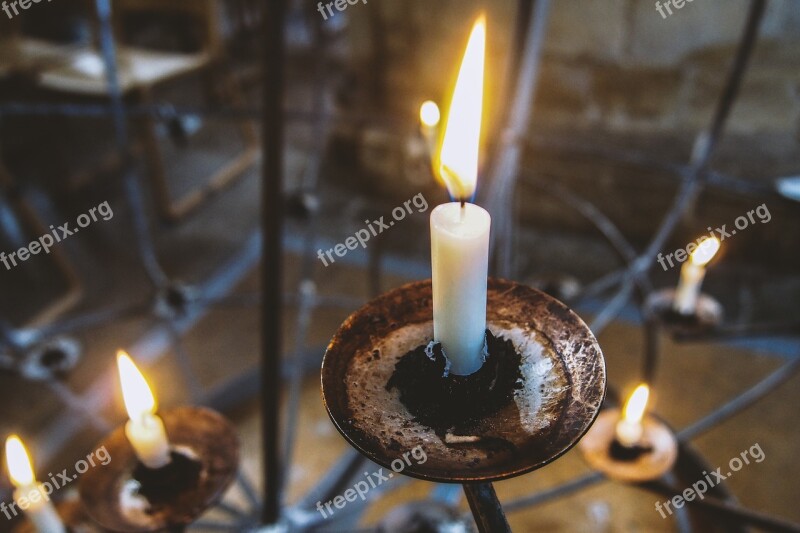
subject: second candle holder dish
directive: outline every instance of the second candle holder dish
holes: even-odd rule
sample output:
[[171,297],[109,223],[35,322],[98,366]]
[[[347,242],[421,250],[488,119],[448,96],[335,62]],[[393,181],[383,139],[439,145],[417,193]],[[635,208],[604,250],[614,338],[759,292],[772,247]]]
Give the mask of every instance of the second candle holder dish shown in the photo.
[[678,457],[678,444],[676,436],[666,423],[651,414],[646,414],[642,420],[643,432],[641,442],[636,449],[626,455],[615,452],[616,443],[615,428],[621,416],[620,409],[612,408],[603,411],[592,428],[581,441],[579,447],[590,466],[602,472],[610,478],[625,482],[643,482],[657,479],[671,470]]
[[105,446],[112,460],[107,465],[90,469],[81,476],[79,490],[82,503],[93,519],[110,530],[131,532],[158,531],[165,529],[177,530],[193,522],[205,511],[221,499],[225,491],[235,478],[239,462],[239,441],[234,427],[221,415],[208,409],[195,407],[179,407],[160,412],[170,441],[172,462],[163,468],[154,470],[145,468],[138,460],[125,434],[124,427],[115,429],[98,447]]
[[[520,358],[519,377],[507,402],[469,422],[469,432],[455,428],[446,434],[422,423],[403,404],[396,389],[387,387],[399,361],[410,352],[429,343],[433,337],[431,281],[427,280],[408,284],[384,294],[366,305],[349,317],[334,336],[325,354],[322,369],[323,398],[330,417],[342,435],[356,448],[372,460],[386,468],[425,480],[456,483],[492,481],[517,476],[546,465],[570,449],[589,428],[596,417],[605,395],[606,379],[604,358],[596,340],[585,323],[562,303],[539,291],[510,281],[490,279],[488,284],[487,327],[495,338],[510,341]],[[425,461],[413,454],[416,461],[408,460],[409,450],[424,449]]]
[[671,331],[683,335],[689,335],[703,333],[718,327],[722,322],[724,314],[722,305],[714,298],[706,294],[699,295],[695,312],[689,315],[683,315],[674,310],[675,289],[663,289],[651,294],[645,302],[645,311],[658,318],[661,324]]

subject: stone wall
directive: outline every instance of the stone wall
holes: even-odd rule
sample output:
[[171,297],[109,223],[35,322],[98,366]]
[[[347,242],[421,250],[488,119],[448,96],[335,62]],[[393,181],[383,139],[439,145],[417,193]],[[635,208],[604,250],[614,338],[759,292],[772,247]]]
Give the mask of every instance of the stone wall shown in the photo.
[[[554,180],[590,198],[637,244],[645,243],[668,206],[677,185],[677,178],[646,166],[621,163],[613,158],[584,156],[547,148],[547,140],[559,144],[579,140],[584,145],[632,151],[652,161],[683,164],[688,161],[695,135],[709,123],[738,42],[750,2],[746,0],[693,0],[663,19],[652,2],[636,0],[554,0],[550,11],[542,67],[529,135],[545,144],[525,151],[526,172]],[[383,76],[378,86],[385,89],[380,110],[411,117],[422,99],[445,100],[450,91],[458,62],[474,16],[488,3],[487,98],[489,139],[496,139],[499,113],[507,103],[500,100],[515,22],[516,2],[480,2],[469,0],[405,1],[373,0],[352,10],[352,56],[374,76]],[[770,0],[761,26],[761,35],[725,135],[712,165],[715,169],[745,180],[768,184],[777,176],[800,174],[800,1]],[[777,214],[773,222],[730,241],[730,259],[783,265],[790,269],[800,264],[793,251],[800,240],[796,204],[773,197],[751,197],[708,188],[698,199],[670,245],[685,245],[709,225],[726,223],[766,200]],[[517,196],[523,226],[534,231],[550,228],[587,234],[595,230],[576,214],[529,187],[521,187]],[[392,169],[384,177],[368,178],[364,186],[398,192],[392,177],[402,170]],[[402,147],[409,131],[384,130],[384,145]],[[365,29],[379,20],[379,37]],[[408,184],[402,194],[412,193],[416,185]],[[763,251],[753,257],[753,246]]]

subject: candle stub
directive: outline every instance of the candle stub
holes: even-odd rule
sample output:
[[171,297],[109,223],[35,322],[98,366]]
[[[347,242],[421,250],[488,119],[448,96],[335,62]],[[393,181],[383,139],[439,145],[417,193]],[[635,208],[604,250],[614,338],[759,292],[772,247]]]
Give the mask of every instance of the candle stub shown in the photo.
[[162,468],[170,462],[170,450],[164,424],[160,417],[150,414],[145,414],[134,421],[133,419],[126,422],[125,433],[139,460],[150,469]]
[[715,237],[703,239],[692,253],[681,269],[680,280],[675,293],[673,308],[677,313],[684,315],[691,315],[695,314],[700,293],[700,289],[706,272],[705,266],[715,255],[720,247],[720,241]]
[[19,436],[13,435],[7,438],[5,448],[7,466],[12,483],[16,488],[13,495],[16,503],[23,511],[38,533],[65,533],[65,528],[56,510],[50,501],[49,492],[44,490],[44,486],[36,481],[30,457]]
[[23,509],[26,517],[33,525],[36,531],[40,533],[66,533],[65,527],[57,511],[51,502],[41,483],[34,483],[29,485],[20,487],[14,491],[14,499],[18,506]]
[[677,313],[684,315],[690,315],[695,313],[702,283],[706,271],[704,267],[696,265],[690,262],[686,262],[681,269],[681,274],[679,283],[675,293],[675,298],[673,308]]
[[430,221],[431,235],[434,339],[442,344],[444,354],[450,362],[450,372],[460,375],[469,375],[480,369],[484,361],[489,241],[491,218],[488,212],[479,206],[468,203],[451,202],[437,206],[432,212]]
[[144,377],[128,354],[120,351],[117,356],[119,374],[124,402],[130,419],[125,428],[125,433],[139,460],[148,468],[156,469],[166,466],[170,461],[170,454],[169,443],[163,422],[156,414],[156,403],[155,398]]

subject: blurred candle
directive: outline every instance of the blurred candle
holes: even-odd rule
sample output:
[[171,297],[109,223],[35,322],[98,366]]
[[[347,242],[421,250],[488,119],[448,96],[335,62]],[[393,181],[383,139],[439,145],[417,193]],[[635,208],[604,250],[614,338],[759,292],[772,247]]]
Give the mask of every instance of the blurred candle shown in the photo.
[[477,179],[482,106],[483,100],[483,78],[485,47],[485,20],[481,16],[473,27],[460,69],[450,108],[438,166],[438,173],[447,186],[451,196],[458,201],[440,205],[432,211],[430,220],[431,238],[434,339],[441,343],[452,373],[462,375],[472,374],[482,366],[485,337],[489,241],[491,218],[488,212],[476,205],[465,203],[474,195]]
[[427,144],[430,154],[434,154],[436,149],[437,133],[437,128],[440,121],[440,111],[438,105],[431,100],[427,100],[420,106],[420,122],[421,132]]
[[19,436],[13,435],[7,438],[5,448],[7,465],[11,481],[16,488],[14,492],[14,500],[39,533],[65,533],[66,530],[56,510],[50,501],[49,496],[53,489],[52,485],[49,492],[44,490],[44,486],[36,481],[30,457]]
[[169,444],[163,422],[155,413],[156,409],[156,402],[151,390],[145,379],[128,354],[120,350],[117,355],[118,368],[124,402],[130,419],[125,426],[125,433],[139,461],[149,468],[154,469],[161,468],[170,462],[170,455]]
[[714,236],[701,241],[696,249],[690,254],[690,258],[682,266],[680,278],[675,294],[673,309],[680,314],[689,315],[695,313],[702,283],[705,276],[707,263],[714,257],[720,247],[720,241]]
[[649,397],[649,386],[642,384],[636,388],[627,401],[623,410],[622,419],[617,423],[616,430],[616,437],[618,442],[623,446],[630,448],[640,443],[642,439],[643,432],[642,420]]

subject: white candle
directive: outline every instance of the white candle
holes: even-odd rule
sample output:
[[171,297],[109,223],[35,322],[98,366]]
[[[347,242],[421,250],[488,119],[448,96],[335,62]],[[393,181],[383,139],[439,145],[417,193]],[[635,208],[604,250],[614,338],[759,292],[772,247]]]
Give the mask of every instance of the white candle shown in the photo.
[[125,426],[125,433],[139,461],[149,468],[154,469],[160,468],[171,462],[169,444],[163,422],[155,413],[156,405],[155,399],[146,381],[130,357],[124,352],[120,351],[117,356],[118,366],[124,402],[130,419]]
[[461,64],[449,111],[441,151],[436,168],[453,198],[460,201],[437,206],[432,212],[430,220],[431,234],[434,339],[442,344],[443,350],[450,363],[450,372],[461,375],[472,374],[482,366],[485,331],[489,242],[491,219],[487,211],[465,201],[474,195],[477,181],[483,93],[483,77],[485,54],[485,21],[482,15],[474,24]]
[[649,389],[647,385],[643,384],[636,388],[626,403],[623,412],[623,416],[616,426],[616,439],[622,446],[631,447],[641,444],[643,433],[642,419],[645,411],[649,396]]
[[702,283],[706,272],[706,265],[716,254],[720,246],[720,242],[717,238],[713,237],[702,240],[695,250],[691,252],[690,257],[682,266],[679,283],[676,289],[673,305],[673,309],[680,314],[689,315],[695,313]]
[[468,203],[462,208],[458,201],[437,206],[430,216],[433,298],[434,340],[441,342],[444,352],[451,364],[450,372],[461,375],[469,375],[482,367],[486,316],[489,240],[491,220],[489,213],[481,207]]
[[430,100],[426,100],[420,107],[420,115],[421,133],[426,142],[430,155],[435,153],[437,138],[437,129],[440,119],[440,111],[438,105]]
[[6,460],[11,480],[16,488],[14,492],[14,500],[39,533],[65,533],[65,528],[56,510],[50,501],[48,492],[45,491],[43,486],[36,481],[28,453],[18,436],[12,435],[6,441]]

